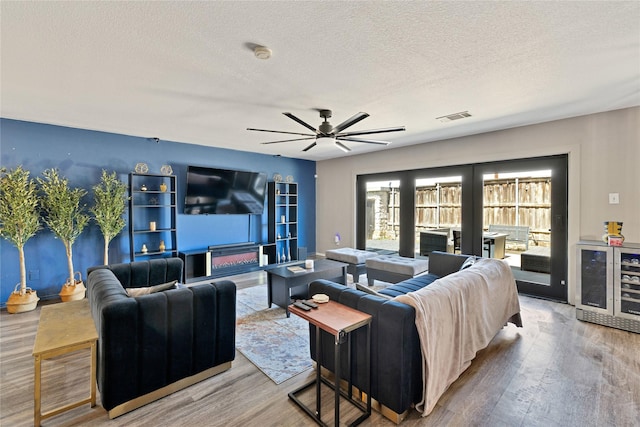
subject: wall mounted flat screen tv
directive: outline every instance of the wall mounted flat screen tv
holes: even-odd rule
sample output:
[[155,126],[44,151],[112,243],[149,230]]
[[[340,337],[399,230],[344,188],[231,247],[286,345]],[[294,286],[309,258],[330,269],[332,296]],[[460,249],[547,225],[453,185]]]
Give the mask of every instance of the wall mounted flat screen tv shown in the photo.
[[187,184],[184,213],[188,214],[263,214],[266,193],[267,177],[266,173],[191,166],[187,170]]

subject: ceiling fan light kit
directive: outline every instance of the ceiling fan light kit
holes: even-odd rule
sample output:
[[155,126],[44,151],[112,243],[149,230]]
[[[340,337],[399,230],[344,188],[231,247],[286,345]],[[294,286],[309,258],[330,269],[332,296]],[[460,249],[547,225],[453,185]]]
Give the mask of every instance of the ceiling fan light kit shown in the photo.
[[402,131],[406,130],[404,126],[348,132],[344,132],[344,130],[370,116],[368,113],[360,112],[334,127],[330,124],[328,120],[332,115],[332,111],[323,109],[319,110],[320,118],[324,119],[317,129],[289,112],[284,112],[283,114],[293,120],[315,133],[302,133],[272,130],[251,128],[246,130],[263,132],[278,133],[303,136],[298,138],[266,142],[260,144],[271,144],[295,141],[308,140],[314,140],[313,143],[305,147],[302,151],[307,151],[319,144],[324,145],[332,144],[343,151],[348,152],[352,150],[341,142],[346,141],[382,145],[387,145],[391,142],[358,138],[352,138],[354,136]]

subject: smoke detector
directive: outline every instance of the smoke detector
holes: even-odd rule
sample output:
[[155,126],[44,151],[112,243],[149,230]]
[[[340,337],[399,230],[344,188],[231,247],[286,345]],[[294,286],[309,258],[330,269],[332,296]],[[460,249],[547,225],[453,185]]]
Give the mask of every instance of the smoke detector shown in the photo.
[[259,59],[266,60],[270,58],[272,54],[272,50],[264,46],[256,46],[254,49],[254,53],[255,57]]

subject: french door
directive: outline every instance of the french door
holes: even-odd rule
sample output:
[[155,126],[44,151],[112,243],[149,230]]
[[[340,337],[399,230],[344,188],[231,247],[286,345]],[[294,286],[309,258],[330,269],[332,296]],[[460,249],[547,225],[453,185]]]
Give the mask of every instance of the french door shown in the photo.
[[[506,259],[511,266],[520,292],[567,302],[567,155],[538,158],[357,176],[357,223],[356,242],[358,248],[411,257],[427,256],[430,249]],[[436,249],[421,242],[421,238],[440,242],[442,235],[446,236],[444,246]]]
[[399,253],[400,232],[400,179],[388,179],[386,180],[374,180],[366,181],[366,206],[365,213],[366,249],[370,251],[375,251],[381,254],[395,254]]
[[507,161],[474,165],[474,180],[479,197],[474,198],[474,233],[473,252],[477,254],[479,248],[486,257],[489,240],[498,241],[499,236],[506,235],[504,259],[511,265],[519,292],[567,302],[567,218],[568,214],[567,201],[568,176],[566,155],[540,158]]

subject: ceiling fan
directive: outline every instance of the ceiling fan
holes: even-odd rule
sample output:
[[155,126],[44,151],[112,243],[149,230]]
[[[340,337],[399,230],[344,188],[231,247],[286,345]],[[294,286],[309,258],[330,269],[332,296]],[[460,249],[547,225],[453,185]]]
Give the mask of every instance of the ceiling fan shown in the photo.
[[361,111],[345,121],[334,127],[327,121],[332,115],[331,110],[319,109],[320,117],[325,120],[316,128],[288,112],[282,113],[286,116],[312,131],[314,133],[300,133],[262,129],[248,128],[246,130],[305,136],[303,138],[299,138],[265,142],[260,144],[272,144],[304,140],[315,140],[301,151],[308,151],[319,143],[329,142],[347,153],[352,150],[341,142],[344,141],[384,145],[388,145],[390,141],[383,141],[357,138],[353,138],[353,136],[402,131],[406,130],[404,126],[367,130],[348,132],[344,132],[345,129],[355,124],[369,116],[369,114]]

